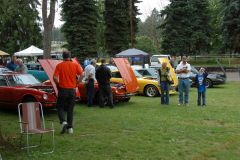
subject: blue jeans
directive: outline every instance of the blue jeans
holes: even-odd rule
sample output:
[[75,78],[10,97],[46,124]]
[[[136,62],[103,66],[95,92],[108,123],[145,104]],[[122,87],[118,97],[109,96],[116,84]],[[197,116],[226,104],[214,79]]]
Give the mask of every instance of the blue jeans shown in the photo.
[[202,101],[202,105],[206,105],[206,91],[202,92],[198,92],[198,102],[197,100],[198,105],[201,105],[201,99]]
[[189,103],[189,93],[190,83],[188,77],[187,79],[183,79],[179,78],[178,80],[179,80],[178,88],[179,94],[179,103],[182,104],[183,104],[183,101],[185,104]]
[[161,104],[167,104],[168,106],[169,102],[169,83],[167,82],[161,82],[160,89],[161,87]]

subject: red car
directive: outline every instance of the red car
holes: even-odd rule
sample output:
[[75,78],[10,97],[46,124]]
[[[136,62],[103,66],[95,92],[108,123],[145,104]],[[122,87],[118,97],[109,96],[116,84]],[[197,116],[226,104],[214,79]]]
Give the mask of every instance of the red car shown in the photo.
[[1,108],[17,108],[17,105],[22,102],[33,101],[41,102],[44,108],[51,108],[55,107],[56,103],[56,96],[52,86],[46,85],[38,81],[36,78],[29,74],[8,73],[0,73],[0,104]]
[[[135,76],[128,61],[122,58],[115,58],[113,59],[121,74],[124,80],[124,84],[120,83],[111,83],[111,85],[113,97],[114,102],[123,101],[129,101],[132,95],[136,94],[138,87],[137,81]],[[45,60],[39,60],[40,63],[44,69],[51,81],[56,92],[57,92],[57,90],[54,83],[53,82],[53,73],[55,68],[57,64],[61,62],[60,60],[55,60],[47,59],[49,60],[43,59]],[[85,85],[81,82],[78,87],[77,86],[79,92],[77,93],[82,101],[86,101],[87,98]],[[98,86],[97,81],[94,86],[95,90],[95,101],[98,101]],[[79,64],[76,59],[73,59],[74,63],[78,63]]]

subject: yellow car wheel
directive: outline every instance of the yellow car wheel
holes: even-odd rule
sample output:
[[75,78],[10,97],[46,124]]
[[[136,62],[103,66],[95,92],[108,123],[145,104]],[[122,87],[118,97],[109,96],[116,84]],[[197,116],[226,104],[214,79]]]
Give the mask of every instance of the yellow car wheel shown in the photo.
[[155,96],[159,95],[159,92],[157,87],[153,85],[147,85],[146,87],[145,85],[144,92],[145,96],[151,97],[155,97]]

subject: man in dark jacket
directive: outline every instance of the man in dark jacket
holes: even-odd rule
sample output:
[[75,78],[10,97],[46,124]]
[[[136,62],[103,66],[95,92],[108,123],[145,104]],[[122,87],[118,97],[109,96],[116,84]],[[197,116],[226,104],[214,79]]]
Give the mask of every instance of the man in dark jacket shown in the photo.
[[111,88],[110,84],[110,80],[112,76],[111,73],[110,69],[104,64],[106,64],[106,60],[104,59],[101,60],[101,64],[96,70],[96,78],[98,82],[99,88],[99,105],[100,107],[104,107],[104,101],[106,96],[108,100],[108,106],[109,104],[110,108],[113,108],[113,100]]

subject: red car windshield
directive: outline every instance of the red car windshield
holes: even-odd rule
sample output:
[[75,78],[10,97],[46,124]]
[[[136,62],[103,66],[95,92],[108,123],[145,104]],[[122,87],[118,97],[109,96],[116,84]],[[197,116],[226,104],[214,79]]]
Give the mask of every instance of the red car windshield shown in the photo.
[[34,76],[26,74],[21,74],[17,75],[12,75],[8,76],[8,80],[11,86],[24,85],[33,85],[40,84],[41,82],[37,80]]

